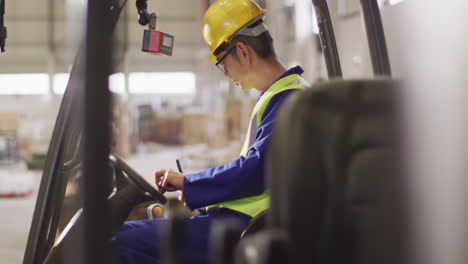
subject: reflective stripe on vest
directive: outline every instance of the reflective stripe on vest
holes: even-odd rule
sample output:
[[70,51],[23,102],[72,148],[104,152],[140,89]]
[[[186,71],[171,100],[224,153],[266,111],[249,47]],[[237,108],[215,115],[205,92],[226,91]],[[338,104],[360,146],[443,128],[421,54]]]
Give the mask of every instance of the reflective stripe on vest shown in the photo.
[[[271,99],[276,95],[287,90],[299,89],[303,89],[310,84],[297,74],[292,74],[278,80],[263,94],[256,104],[251,115],[251,120],[243,147],[240,154],[244,159],[247,155],[249,147],[255,142],[257,128],[262,120],[262,116]],[[251,216],[252,218],[269,208],[269,195],[267,190],[263,194],[215,204],[207,207],[210,208],[214,207],[227,208]]]

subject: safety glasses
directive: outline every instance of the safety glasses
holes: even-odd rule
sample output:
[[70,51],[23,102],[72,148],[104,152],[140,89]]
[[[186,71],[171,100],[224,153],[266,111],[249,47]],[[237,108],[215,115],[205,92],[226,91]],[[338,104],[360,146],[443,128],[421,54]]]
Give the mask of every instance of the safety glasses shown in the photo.
[[237,45],[231,45],[233,46],[229,47],[227,52],[218,60],[217,59],[216,67],[220,69],[223,73],[226,73],[226,69],[225,68],[224,63],[221,62],[228,56],[226,55],[229,55],[236,46]]

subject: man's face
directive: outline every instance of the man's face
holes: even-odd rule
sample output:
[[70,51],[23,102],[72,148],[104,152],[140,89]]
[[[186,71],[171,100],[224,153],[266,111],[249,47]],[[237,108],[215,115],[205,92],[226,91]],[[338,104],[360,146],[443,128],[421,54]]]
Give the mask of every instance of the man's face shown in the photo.
[[251,89],[246,81],[247,70],[242,60],[239,56],[236,59],[233,55],[233,52],[238,52],[239,50],[237,43],[236,45],[232,46],[228,48],[224,51],[217,55],[217,61],[216,65],[222,71],[223,71],[225,76],[230,78],[234,84],[244,89]]

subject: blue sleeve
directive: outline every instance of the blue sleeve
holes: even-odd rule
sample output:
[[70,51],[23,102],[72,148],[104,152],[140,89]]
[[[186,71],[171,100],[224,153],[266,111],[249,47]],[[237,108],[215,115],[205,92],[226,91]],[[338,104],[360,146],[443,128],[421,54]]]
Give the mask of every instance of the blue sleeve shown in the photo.
[[199,173],[191,174],[186,175],[184,181],[184,193],[187,204],[190,209],[194,209],[218,203],[261,194],[265,191],[265,187],[264,165],[267,143],[272,132],[273,124],[278,110],[289,95],[296,90],[287,90],[273,97],[266,108],[263,115],[256,134],[256,140],[249,149],[246,157],[240,157],[230,162],[218,167],[210,168]]

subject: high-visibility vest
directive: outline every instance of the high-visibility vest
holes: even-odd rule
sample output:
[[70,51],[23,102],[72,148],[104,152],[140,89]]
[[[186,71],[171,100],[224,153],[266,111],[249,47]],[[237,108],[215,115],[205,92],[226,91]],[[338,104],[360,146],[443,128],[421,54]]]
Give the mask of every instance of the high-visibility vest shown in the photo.
[[[303,89],[310,84],[298,74],[291,74],[276,81],[261,97],[256,104],[253,110],[246,138],[242,149],[240,153],[240,156],[246,157],[249,148],[255,141],[257,128],[262,120],[262,116],[271,99],[277,94],[288,90],[299,89]],[[208,209],[213,207],[226,208],[251,216],[252,218],[269,208],[270,198],[267,190],[263,194],[219,203],[214,205],[208,206]]]

